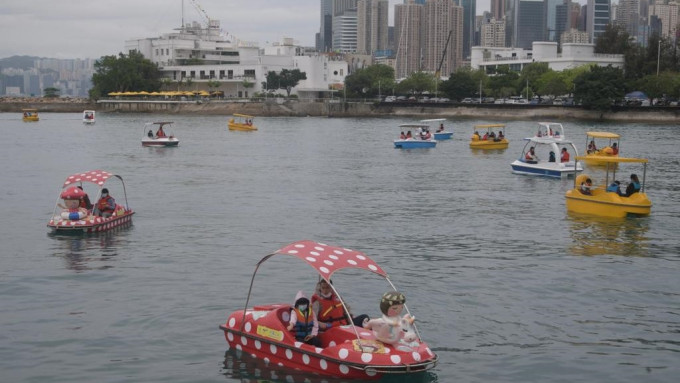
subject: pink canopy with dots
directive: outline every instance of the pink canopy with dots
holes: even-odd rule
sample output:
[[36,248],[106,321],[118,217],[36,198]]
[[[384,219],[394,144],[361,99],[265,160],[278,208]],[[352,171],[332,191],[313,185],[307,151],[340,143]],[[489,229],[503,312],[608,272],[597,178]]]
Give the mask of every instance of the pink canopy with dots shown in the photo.
[[387,278],[387,273],[370,258],[364,254],[358,251],[345,248],[331,246],[324,244],[308,240],[303,240],[288,245],[267,256],[257,264],[260,264],[271,256],[277,254],[289,255],[294,256],[302,260],[312,267],[323,277],[327,279],[336,271],[347,268],[355,268],[364,269]]
[[93,183],[100,186],[104,184],[106,181],[112,177],[117,176],[113,174],[106,171],[100,170],[93,170],[85,172],[81,173],[78,173],[68,176],[63,185],[63,187],[76,183],[83,182],[88,182]]

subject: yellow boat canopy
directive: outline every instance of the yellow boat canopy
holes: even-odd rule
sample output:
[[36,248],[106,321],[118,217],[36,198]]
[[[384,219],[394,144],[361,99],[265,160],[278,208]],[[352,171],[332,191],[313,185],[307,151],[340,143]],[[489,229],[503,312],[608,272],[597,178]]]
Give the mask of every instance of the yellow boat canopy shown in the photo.
[[27,109],[22,109],[23,112],[37,112],[37,109],[31,108]]
[[504,124],[488,124],[484,125],[476,125],[474,126],[474,130],[480,129],[481,130],[493,128],[504,128],[507,126]]
[[593,160],[605,162],[610,163],[648,163],[648,159],[636,158],[631,158],[612,156],[577,156],[575,159],[581,161],[586,160],[590,161]]
[[587,132],[587,136],[595,138],[603,138],[616,139],[620,138],[620,135],[615,133],[605,132]]
[[234,113],[233,116],[237,117],[250,118],[254,118],[254,116],[242,114]]

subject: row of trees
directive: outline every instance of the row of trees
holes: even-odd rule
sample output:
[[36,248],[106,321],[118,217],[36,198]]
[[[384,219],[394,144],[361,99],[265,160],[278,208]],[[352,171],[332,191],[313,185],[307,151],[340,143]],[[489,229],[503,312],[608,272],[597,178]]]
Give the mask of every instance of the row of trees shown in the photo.
[[532,63],[525,66],[521,72],[512,71],[508,66],[500,66],[491,73],[462,67],[445,81],[439,81],[431,74],[423,72],[415,73],[399,83],[394,82],[394,69],[385,65],[375,65],[356,71],[345,79],[347,97],[374,97],[387,94],[416,95],[427,93],[456,100],[468,97],[493,97],[500,98],[516,95],[527,97],[573,95],[575,101],[587,107],[602,109],[622,100],[627,92],[638,90],[645,92],[650,98],[680,98],[680,59],[675,45],[657,35],[652,36],[647,47],[634,44],[625,31],[618,26],[609,26],[596,45],[595,53],[624,55],[625,69],[587,65],[558,72],[550,69],[547,63]]

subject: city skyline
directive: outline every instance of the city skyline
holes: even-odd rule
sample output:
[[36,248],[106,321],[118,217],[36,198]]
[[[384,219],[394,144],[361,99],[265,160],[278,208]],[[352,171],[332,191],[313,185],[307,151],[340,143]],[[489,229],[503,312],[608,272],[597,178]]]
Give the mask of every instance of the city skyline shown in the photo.
[[[182,24],[182,4],[184,4],[184,22],[205,22],[206,16],[220,21],[223,30],[241,40],[258,42],[260,46],[279,41],[284,37],[291,37],[300,45],[315,46],[315,35],[319,30],[319,0],[296,0],[294,9],[289,3],[276,0],[252,0],[246,3],[233,1],[229,2],[214,0],[147,0],[143,1],[117,0],[115,8],[110,1],[94,0],[90,2],[34,0],[11,0],[0,3],[0,34],[7,37],[0,47],[0,58],[22,55],[64,59],[79,58],[99,58],[106,55],[116,55],[124,50],[125,40],[155,37],[171,32]],[[490,9],[489,0],[477,0],[477,15]],[[389,0],[390,26],[393,26],[394,5],[404,2],[400,0]]]

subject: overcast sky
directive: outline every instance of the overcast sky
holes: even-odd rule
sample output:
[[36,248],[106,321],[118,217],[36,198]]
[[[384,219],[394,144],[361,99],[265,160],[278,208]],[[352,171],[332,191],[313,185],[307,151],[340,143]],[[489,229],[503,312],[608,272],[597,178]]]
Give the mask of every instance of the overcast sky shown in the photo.
[[[316,0],[198,0],[88,0],[0,0],[0,58],[22,55],[56,58],[99,58],[106,55],[116,55],[124,50],[125,40],[155,37],[171,32],[182,24],[182,3],[184,3],[184,22],[204,20],[202,14],[191,3],[199,4],[209,17],[220,21],[222,29],[242,40],[259,42],[262,47],[268,42],[280,41],[282,37],[291,37],[301,45],[314,46],[314,38],[319,29],[320,1]],[[489,0],[477,0],[477,14],[489,9]],[[399,0],[390,0],[390,15],[392,19],[395,4],[403,2]]]

